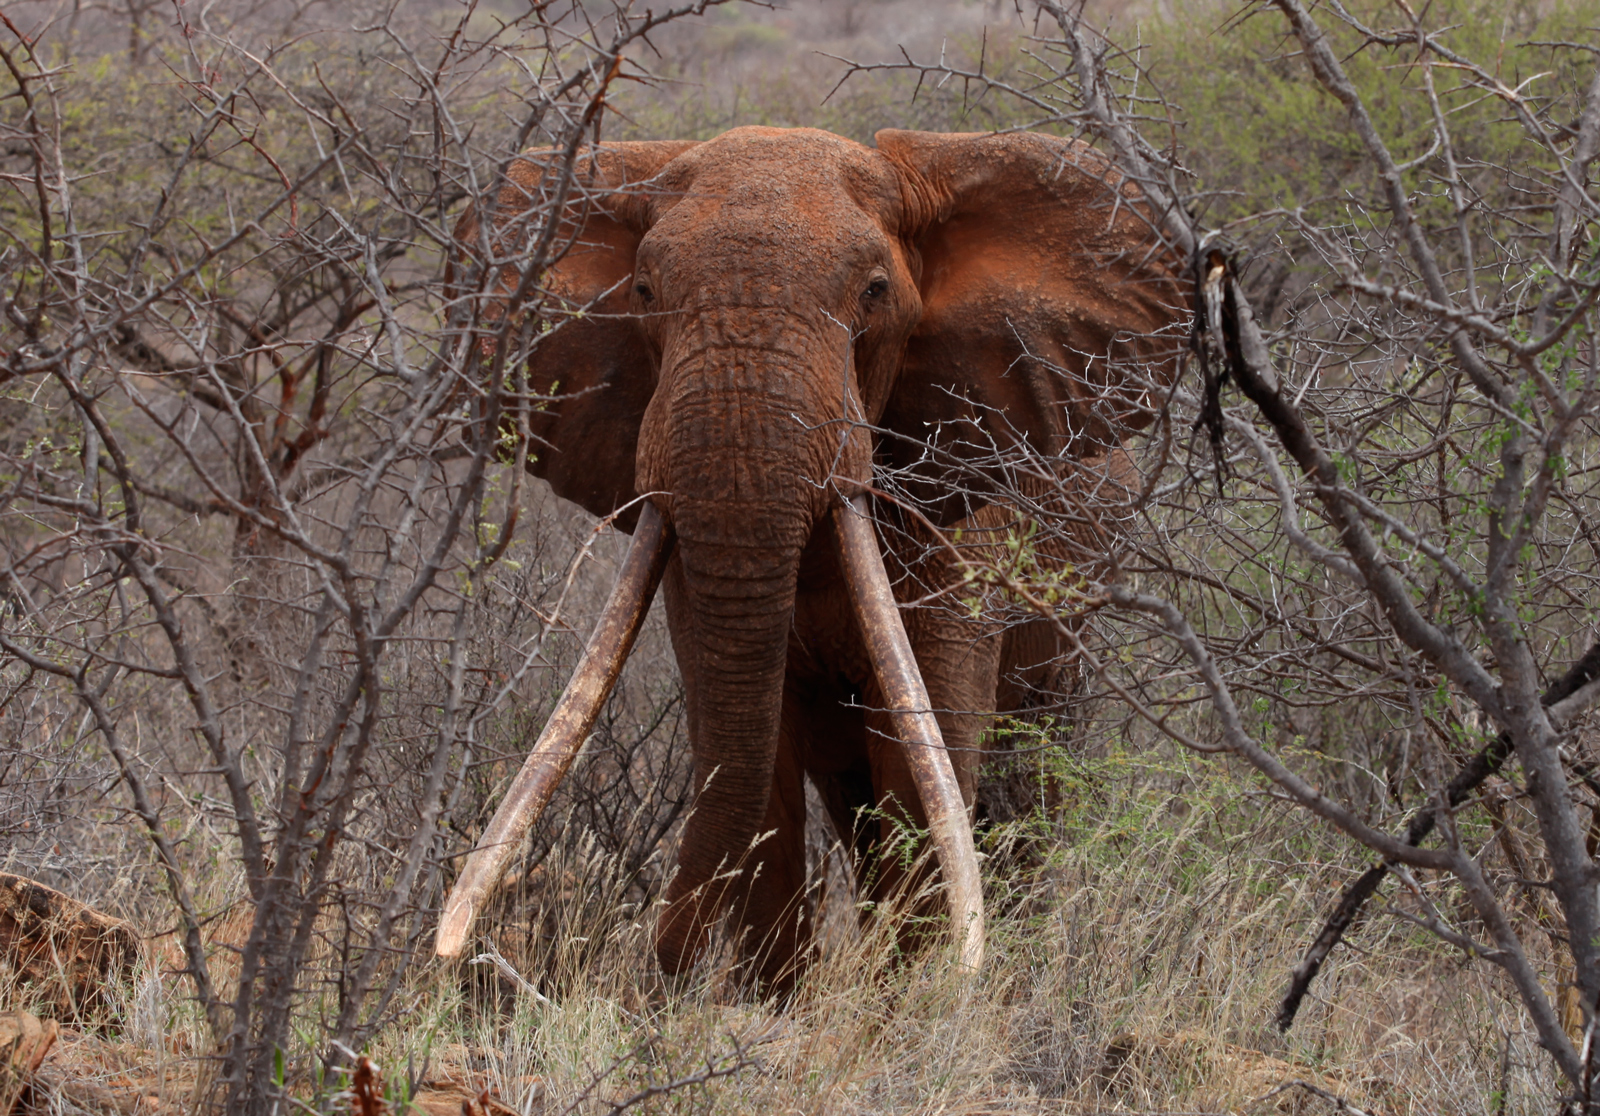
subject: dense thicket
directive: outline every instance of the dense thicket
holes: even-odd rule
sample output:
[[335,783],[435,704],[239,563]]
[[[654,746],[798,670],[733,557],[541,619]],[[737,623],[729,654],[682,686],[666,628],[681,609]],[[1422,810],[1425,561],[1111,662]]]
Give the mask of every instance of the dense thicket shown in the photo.
[[[1340,886],[1418,810],[1434,809],[1457,767],[1513,727],[1500,694],[1542,689],[1594,643],[1599,559],[1594,453],[1596,202],[1582,148],[1595,98],[1594,4],[1339,5],[1314,13],[1346,86],[1310,64],[1295,4],[1201,7],[1091,29],[994,9],[909,64],[848,30],[872,5],[825,5],[824,47],[883,69],[793,56],[766,11],[726,6],[654,30],[593,5],[378,10],[334,21],[318,8],[6,14],[0,118],[0,817],[8,868],[58,883],[135,919],[152,940],[150,968],[104,1020],[108,1035],[172,1037],[214,1103],[341,1105],[342,1076],[365,1049],[407,1056],[465,1039],[512,1095],[518,1066],[597,1104],[593,1081],[653,1082],[764,1032],[721,1022],[716,974],[689,991],[653,985],[642,937],[688,796],[680,693],[663,631],[652,627],[561,802],[535,835],[480,962],[444,971],[420,963],[441,891],[559,689],[620,547],[613,535],[533,488],[491,431],[517,391],[518,336],[468,337],[444,275],[455,220],[522,146],[587,138],[702,138],[743,123],[820,126],[866,141],[878,127],[1086,133],[1174,203],[1162,232],[1215,267],[1213,290],[1252,304],[1263,348],[1241,353],[1238,300],[1173,391],[1151,394],[1140,507],[1101,509],[1121,576],[1097,586],[1041,562],[1040,534],[1018,535],[1008,563],[973,562],[974,605],[1058,617],[1083,647],[1053,710],[1000,728],[986,796],[999,955],[984,1006],[922,974],[866,981],[893,947],[860,932],[821,814],[815,845],[831,951],[793,1025],[855,1037],[772,1055],[768,1077],[705,1077],[704,1103],[927,1108],[963,1076],[1037,1096],[1201,1097],[1188,1041],[1220,1067],[1227,1043],[1358,1062],[1406,1098],[1497,1111],[1586,1100],[1599,972],[1571,943],[1562,871],[1581,871],[1600,826],[1593,736],[1577,713],[1550,728],[1545,808],[1518,754],[1442,822],[1443,836],[1334,958],[1288,1047],[1269,1027],[1284,981]],[[1255,761],[1265,755],[1337,804],[1336,832],[1286,810],[1303,790]],[[1290,446],[1273,398],[1299,416],[1332,472],[1320,478]],[[1461,650],[1449,666],[1394,621],[1406,608]],[[1375,594],[1360,557],[1396,571],[1395,601]],[[1017,495],[1048,535],[1051,506]],[[1145,1048],[1155,1028],[1192,1037]]]

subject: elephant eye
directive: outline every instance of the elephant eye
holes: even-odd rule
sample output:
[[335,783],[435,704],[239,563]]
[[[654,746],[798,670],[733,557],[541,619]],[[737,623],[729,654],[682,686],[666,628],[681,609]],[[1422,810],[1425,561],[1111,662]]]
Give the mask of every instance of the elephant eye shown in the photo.
[[869,300],[877,300],[888,290],[888,278],[880,276],[872,279],[863,293],[863,298]]
[[634,290],[643,301],[647,303],[652,302],[654,298],[653,292],[648,284],[644,282],[640,282],[635,285]]

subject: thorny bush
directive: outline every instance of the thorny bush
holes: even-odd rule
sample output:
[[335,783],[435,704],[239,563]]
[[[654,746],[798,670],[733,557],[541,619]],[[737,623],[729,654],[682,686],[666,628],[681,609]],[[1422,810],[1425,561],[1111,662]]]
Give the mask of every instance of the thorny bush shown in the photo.
[[[405,18],[393,8],[341,12],[353,31],[287,25],[271,45],[177,5],[172,26],[133,20],[123,96],[95,103],[113,59],[74,60],[72,28],[4,19],[0,279],[0,722],[7,744],[3,823],[23,868],[58,875],[96,870],[88,834],[121,815],[143,830],[127,858],[153,864],[167,898],[146,917],[176,926],[174,954],[203,1017],[213,1078],[202,1099],[226,1112],[279,1112],[291,1097],[328,1096],[373,1031],[403,1009],[403,973],[431,921],[446,855],[466,840],[515,740],[492,717],[515,692],[532,719],[564,656],[565,609],[588,589],[578,561],[612,547],[597,527],[570,563],[547,532],[519,540],[526,444],[507,450],[502,422],[529,405],[518,376],[528,350],[583,308],[544,305],[537,280],[565,247],[548,217],[578,195],[572,160],[603,131],[607,92],[620,80],[650,81],[635,48],[654,30],[719,0],[651,10],[540,4],[515,19],[487,19],[472,7]],[[534,144],[566,152],[565,166],[496,242],[452,243],[462,199],[493,196],[513,155]],[[614,854],[634,891],[653,886],[645,864],[677,814],[652,789]],[[671,691],[640,685],[636,703],[613,703],[613,736],[628,739],[677,714]],[[527,313],[484,316],[484,292],[509,277]],[[675,770],[636,770],[626,748],[613,781],[682,779]]]
[[[1214,70],[1174,73],[1158,46],[1120,47],[1068,8],[1045,0],[1027,81],[940,63],[854,64],[852,74],[895,70],[1031,107],[1037,124],[1074,128],[1095,140],[1151,201],[1152,240],[1189,261],[1196,323],[1186,374],[1171,387],[1148,381],[1137,498],[1093,507],[1067,486],[1037,495],[1054,465],[1016,454],[981,477],[1015,476],[1016,529],[1004,554],[939,540],[964,558],[972,601],[1017,617],[1050,617],[1093,677],[1088,697],[1105,697],[1180,745],[1253,768],[1263,792],[1301,807],[1381,859],[1350,887],[1295,975],[1277,1021],[1287,1029],[1323,961],[1387,875],[1400,883],[1386,910],[1497,969],[1562,1081],[1561,1104],[1594,1112],[1600,1014],[1600,782],[1589,712],[1600,691],[1596,620],[1600,373],[1600,199],[1589,176],[1600,147],[1600,80],[1590,7],[1516,16],[1522,35],[1486,35],[1483,16],[1463,5],[1249,3],[1220,19],[1225,33],[1257,44],[1241,80]],[[1189,111],[1203,137],[1283,131],[1259,193],[1220,192],[1196,173],[1228,164],[1223,152],[1183,148]],[[1090,516],[1113,552],[1105,570],[1068,570],[1040,558]],[[1513,1028],[1505,1029],[1506,1060],[1536,1057]],[[1204,212],[1231,218],[1211,229]]]

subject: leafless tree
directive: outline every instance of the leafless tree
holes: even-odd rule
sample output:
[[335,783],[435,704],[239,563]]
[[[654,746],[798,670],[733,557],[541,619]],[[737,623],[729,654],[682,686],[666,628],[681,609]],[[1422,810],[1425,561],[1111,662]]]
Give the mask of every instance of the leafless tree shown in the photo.
[[[88,786],[139,821],[177,920],[183,967],[216,1048],[210,1103],[229,1112],[269,1112],[338,1075],[313,1072],[308,1053],[335,1071],[397,1007],[408,959],[426,926],[453,828],[471,824],[492,771],[496,710],[540,679],[578,563],[517,536],[527,440],[515,437],[526,353],[583,308],[550,302],[539,284],[567,244],[552,216],[582,201],[581,146],[599,137],[612,84],[650,76],[631,56],[653,29],[719,2],[700,0],[656,11],[541,4],[515,20],[483,23],[469,4],[443,33],[379,7],[367,23],[273,46],[215,33],[179,8],[159,43],[149,5],[129,7],[133,63],[163,65],[180,119],[151,122],[160,178],[111,183],[136,195],[123,207],[82,127],[84,87],[72,69],[50,64],[62,28],[5,22],[4,239],[0,252],[1,576],[0,713],[16,770],[92,772]],[[455,241],[462,199],[497,197],[517,152],[546,144],[565,156],[510,220],[491,211]],[[332,78],[322,65],[331,50],[355,78]],[[15,801],[18,828],[41,819],[35,806]]]

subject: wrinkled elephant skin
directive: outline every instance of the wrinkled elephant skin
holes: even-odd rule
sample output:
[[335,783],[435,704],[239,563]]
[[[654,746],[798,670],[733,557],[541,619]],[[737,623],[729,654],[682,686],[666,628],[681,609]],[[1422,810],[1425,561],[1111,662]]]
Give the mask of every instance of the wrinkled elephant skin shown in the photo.
[[[880,132],[873,148],[822,131],[740,128],[706,142],[608,143],[581,156],[566,230],[575,242],[548,278],[549,306],[580,308],[533,349],[528,388],[556,400],[525,416],[535,449],[530,468],[591,513],[605,516],[646,494],[675,543],[663,577],[669,629],[684,681],[698,793],[657,933],[658,959],[672,973],[693,965],[716,918],[730,912],[766,985],[784,986],[809,952],[804,880],[805,777],[814,781],[835,825],[880,893],[905,882],[887,859],[872,872],[874,851],[903,818],[923,827],[929,815],[884,699],[883,668],[870,654],[841,563],[834,510],[870,485],[874,466],[892,468],[934,526],[972,531],[1014,522],[1009,505],[983,496],[976,463],[1013,448],[1113,486],[1131,480],[1120,440],[1151,415],[1150,383],[1170,382],[1174,342],[1150,339],[1186,319],[1175,267],[1154,242],[1137,194],[1085,145],[1044,136]],[[1058,648],[1043,625],[999,629],[951,609],[905,609],[904,627],[965,803],[973,801],[980,732],[994,711],[1015,708]],[[956,577],[947,557],[916,547],[917,523],[885,540],[885,565],[902,602]],[[517,163],[496,207],[500,228],[556,183],[559,157],[536,151]],[[1153,371],[1137,384],[1116,371],[1132,357]],[[476,230],[469,216],[459,237],[470,252]],[[636,507],[618,520],[632,530]]]

